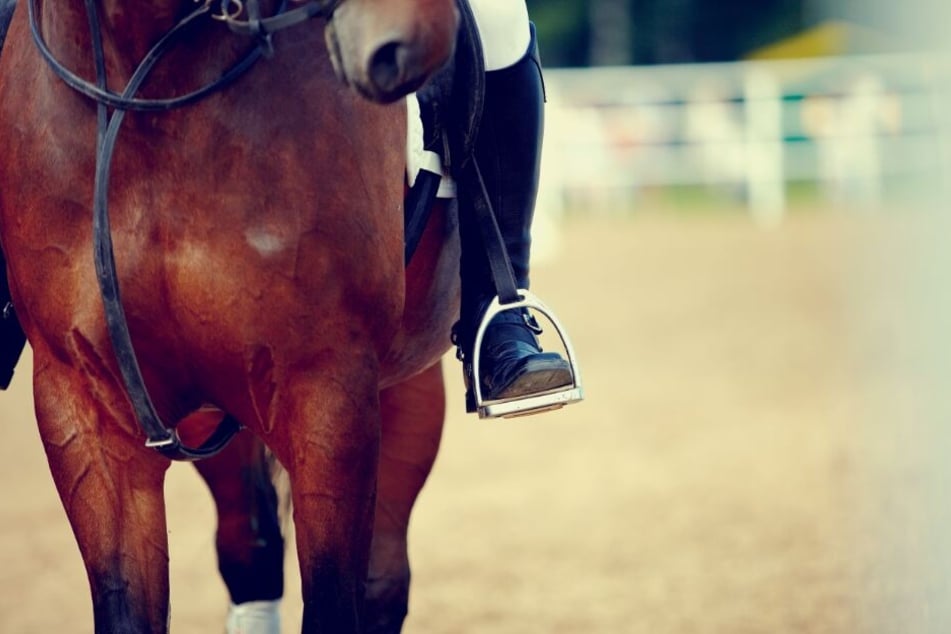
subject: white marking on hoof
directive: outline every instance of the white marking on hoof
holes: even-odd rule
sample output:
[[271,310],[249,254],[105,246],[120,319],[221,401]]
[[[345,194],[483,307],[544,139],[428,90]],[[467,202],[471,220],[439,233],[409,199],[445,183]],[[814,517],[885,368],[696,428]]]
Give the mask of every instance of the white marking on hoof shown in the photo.
[[253,601],[235,605],[230,604],[226,625],[226,634],[281,634],[279,609],[280,605],[280,599],[271,601]]

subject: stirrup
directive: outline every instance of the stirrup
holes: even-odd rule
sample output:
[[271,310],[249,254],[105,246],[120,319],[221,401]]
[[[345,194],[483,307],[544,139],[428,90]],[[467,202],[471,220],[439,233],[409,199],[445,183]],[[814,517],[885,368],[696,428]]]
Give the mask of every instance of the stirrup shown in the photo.
[[[475,409],[480,419],[491,418],[507,418],[551,411],[582,400],[583,396],[579,370],[573,348],[562,326],[550,309],[533,294],[526,289],[518,289],[517,293],[521,299],[502,305],[498,296],[493,298],[482,317],[475,339],[472,352],[472,378]],[[552,325],[561,341],[566,353],[572,376],[572,384],[538,394],[488,401],[483,398],[481,382],[480,366],[481,348],[484,335],[490,323],[499,313],[520,308],[527,308],[541,313]]]

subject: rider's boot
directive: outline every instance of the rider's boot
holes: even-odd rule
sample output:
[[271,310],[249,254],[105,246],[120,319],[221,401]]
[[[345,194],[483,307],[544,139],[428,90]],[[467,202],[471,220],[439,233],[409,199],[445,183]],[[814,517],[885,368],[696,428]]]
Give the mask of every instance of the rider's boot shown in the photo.
[[6,266],[2,251],[0,251],[0,391],[8,388],[13,376],[14,369],[25,345],[26,338],[14,311],[6,275]]
[[[525,56],[513,66],[487,73],[482,121],[474,152],[511,261],[517,288],[529,289],[530,232],[538,186],[543,123],[544,90],[534,33],[532,42]],[[543,352],[536,337],[538,325],[525,309],[511,309],[498,314],[487,327],[479,359],[482,397],[487,401],[518,399],[551,391],[573,383],[571,365],[557,353]],[[477,329],[488,304],[496,295],[479,230],[471,213],[463,213],[460,218],[463,243],[462,268],[463,291],[461,313],[460,352],[466,367],[468,410],[474,410],[471,350]]]

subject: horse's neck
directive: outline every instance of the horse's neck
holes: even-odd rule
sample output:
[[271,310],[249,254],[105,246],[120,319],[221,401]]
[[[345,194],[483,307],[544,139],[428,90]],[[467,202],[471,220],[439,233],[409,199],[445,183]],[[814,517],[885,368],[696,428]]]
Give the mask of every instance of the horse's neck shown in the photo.
[[141,59],[151,45],[172,28],[179,19],[198,6],[191,0],[96,0],[99,6],[99,19],[103,29],[124,54],[136,59]]
[[[126,48],[129,42],[153,42],[174,24],[177,16],[181,15],[191,0],[93,0],[92,5],[102,32],[103,41],[108,51],[116,41]],[[48,38],[53,48],[66,54],[89,54],[89,37],[90,23],[86,0],[40,0],[44,36]],[[69,44],[75,44],[76,51],[69,51]]]

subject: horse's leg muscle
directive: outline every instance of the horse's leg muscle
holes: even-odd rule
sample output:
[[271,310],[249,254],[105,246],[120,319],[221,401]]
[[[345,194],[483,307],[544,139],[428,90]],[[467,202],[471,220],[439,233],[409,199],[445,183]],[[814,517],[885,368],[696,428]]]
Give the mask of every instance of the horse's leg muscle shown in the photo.
[[164,474],[169,462],[144,447],[140,438],[129,432],[126,400],[114,389],[108,377],[78,370],[50,353],[41,342],[35,344],[34,385],[37,419],[53,478],[71,524],[84,561],[92,593],[96,633],[166,633],[168,624],[168,551],[163,488]]
[[329,364],[333,371],[297,374],[282,391],[284,395],[277,409],[278,419],[290,422],[276,427],[266,442],[286,468],[290,479],[296,538],[304,599],[303,631],[310,633],[354,634],[358,631],[369,554],[379,446],[379,407],[374,357],[352,351],[347,363]]
[[437,363],[426,371],[381,393],[382,437],[380,469],[366,607],[366,631],[370,634],[391,634],[399,632],[407,612],[410,572],[407,550],[407,534],[411,509],[428,476],[438,451],[445,411],[445,398],[441,363]]

